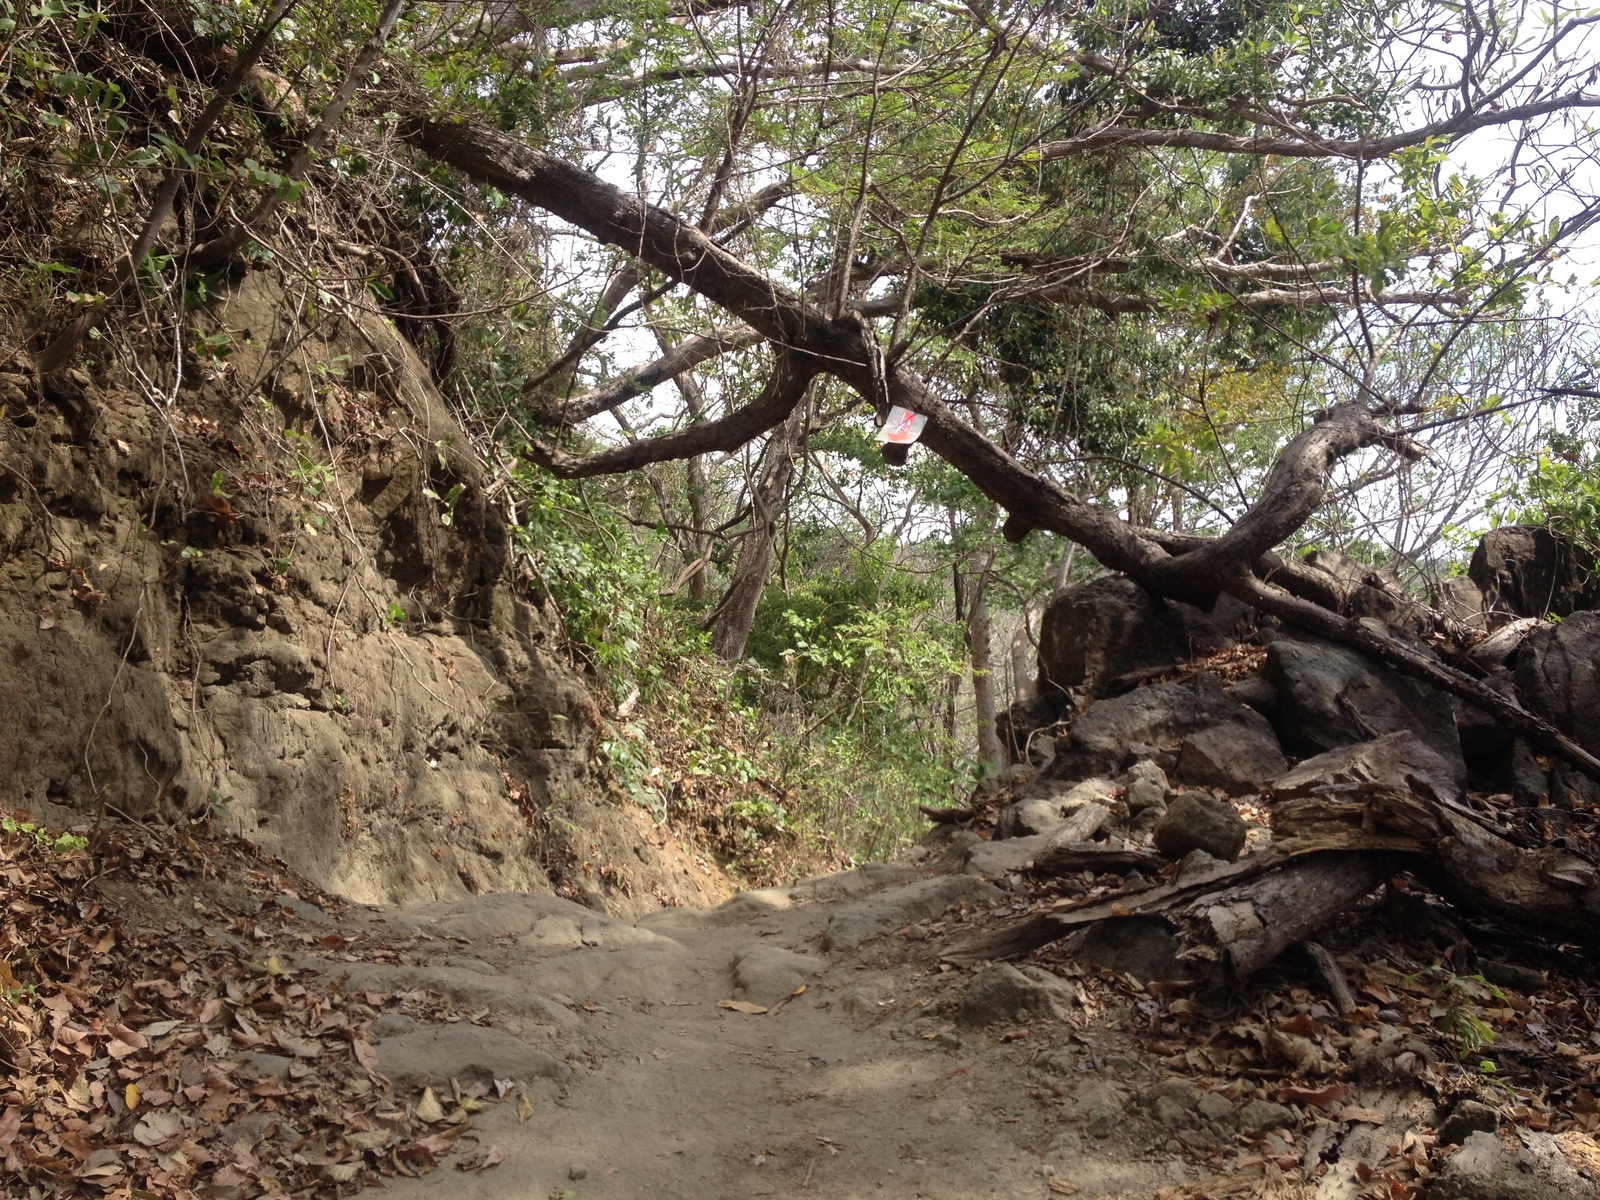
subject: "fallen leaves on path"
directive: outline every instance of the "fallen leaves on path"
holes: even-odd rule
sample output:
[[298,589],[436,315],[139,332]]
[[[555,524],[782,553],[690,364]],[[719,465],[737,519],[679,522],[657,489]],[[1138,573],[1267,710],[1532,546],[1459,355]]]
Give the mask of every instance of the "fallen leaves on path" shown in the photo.
[[[469,1126],[466,1102],[410,1109],[381,1076],[367,1030],[378,1010],[401,999],[370,992],[350,993],[290,966],[265,946],[285,929],[279,896],[300,904],[314,889],[287,890],[287,870],[237,840],[122,830],[62,842],[13,813],[0,832],[0,1149],[5,1194],[126,1200],[245,1200],[262,1195],[347,1196],[360,1184],[433,1170]],[[189,886],[226,877],[235,891],[246,880],[260,916],[227,914],[197,901]],[[143,921],[106,897],[107,883],[132,883],[157,911],[181,894],[195,915]],[[471,1156],[468,1169],[483,1170],[501,1161],[504,1153],[492,1146]]]

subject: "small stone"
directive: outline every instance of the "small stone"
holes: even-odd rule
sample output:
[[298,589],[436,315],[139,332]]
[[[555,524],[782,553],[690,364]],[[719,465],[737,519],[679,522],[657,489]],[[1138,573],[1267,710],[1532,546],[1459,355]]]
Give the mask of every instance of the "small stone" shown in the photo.
[[959,1050],[962,1044],[960,1038],[951,1031],[945,1031],[940,1033],[935,1040],[936,1044],[947,1050],[954,1051]]
[[585,1179],[588,1173],[587,1166],[575,1163],[568,1166],[567,1174],[568,1179],[574,1181]]
[[1462,1099],[1440,1126],[1438,1132],[1438,1145],[1464,1144],[1471,1133],[1480,1132],[1494,1134],[1499,1128],[1499,1115],[1493,1108],[1476,1100]]
[[1246,824],[1231,803],[1200,792],[1185,792],[1176,797],[1154,829],[1153,836],[1157,851],[1170,861],[1178,861],[1192,850],[1201,849],[1219,859],[1230,862],[1237,859],[1246,842]]
[[1183,882],[1187,878],[1205,871],[1212,867],[1221,865],[1221,861],[1203,849],[1190,850],[1180,861],[1177,882]]
[[1039,968],[1018,969],[1008,964],[995,964],[977,972],[963,999],[958,1021],[964,1026],[979,1026],[1018,1020],[1023,1012],[1062,1018],[1076,999],[1074,990],[1062,980]]
[[1277,1129],[1286,1129],[1295,1126],[1298,1122],[1292,1110],[1283,1105],[1261,1100],[1253,1100],[1242,1107],[1238,1114],[1238,1124],[1242,1130],[1264,1132]]
[[1125,790],[1125,802],[1130,813],[1136,815],[1148,808],[1165,808],[1168,780],[1165,772],[1154,762],[1147,759],[1136,763],[1122,777],[1121,782]]
[[1233,1111],[1233,1104],[1225,1097],[1216,1093],[1208,1093],[1201,1098],[1196,1107],[1197,1111],[1208,1120],[1221,1121],[1231,1116]]

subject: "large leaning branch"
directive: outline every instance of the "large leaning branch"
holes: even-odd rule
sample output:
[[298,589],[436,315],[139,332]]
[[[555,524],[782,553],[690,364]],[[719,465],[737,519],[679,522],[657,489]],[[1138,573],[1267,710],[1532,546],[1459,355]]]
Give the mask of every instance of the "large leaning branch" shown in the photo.
[[406,123],[404,135],[424,152],[510,194],[514,194],[630,253],[736,315],[776,346],[780,365],[759,400],[719,421],[579,459],[539,446],[534,452],[544,466],[565,477],[621,472],[659,461],[739,446],[783,420],[798,402],[810,373],[832,373],[874,404],[882,417],[893,403],[929,416],[921,441],[1012,514],[1007,536],[1021,536],[1033,527],[1061,534],[1083,545],[1107,567],[1124,572],[1159,594],[1209,605],[1224,591],[1300,627],[1376,655],[1406,674],[1422,678],[1495,714],[1599,780],[1600,762],[1538,717],[1472,679],[1370,628],[1264,585],[1252,572],[1262,556],[1301,525],[1323,500],[1329,469],[1338,458],[1375,444],[1413,455],[1415,448],[1360,407],[1340,406],[1293,440],[1276,463],[1261,496],[1226,535],[1178,553],[1169,552],[1156,532],[1137,529],[1105,508],[1087,503],[1022,465],[963,420],[921,380],[897,363],[885,363],[875,337],[859,314],[832,319],[677,218],[605,183],[593,174],[476,123],[422,119]]
[[707,333],[689,337],[656,359],[626,372],[618,377],[570,399],[551,401],[533,410],[531,415],[540,423],[555,426],[573,426],[640,395],[719,355],[755,345],[760,339],[753,331],[736,329],[713,329]]

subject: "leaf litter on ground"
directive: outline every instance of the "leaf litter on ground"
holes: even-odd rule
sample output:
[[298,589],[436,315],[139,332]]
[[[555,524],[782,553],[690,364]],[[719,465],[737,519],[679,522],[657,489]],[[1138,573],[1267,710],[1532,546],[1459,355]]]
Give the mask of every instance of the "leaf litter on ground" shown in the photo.
[[[297,945],[349,950],[356,939],[302,932],[289,903],[337,911],[341,904],[236,837],[119,826],[93,833],[81,828],[68,843],[37,836],[26,814],[12,812],[0,827],[0,1171],[7,1198],[103,1197],[107,1200],[248,1200],[268,1194],[339,1198],[388,1177],[428,1173],[456,1150],[489,1088],[408,1104],[380,1073],[368,1027],[383,1008],[431,1019],[463,1019],[436,993],[352,991],[286,964]],[[475,1146],[459,1165],[480,1172],[503,1161],[503,1149]],[[393,961],[394,951],[374,945],[362,957]]]

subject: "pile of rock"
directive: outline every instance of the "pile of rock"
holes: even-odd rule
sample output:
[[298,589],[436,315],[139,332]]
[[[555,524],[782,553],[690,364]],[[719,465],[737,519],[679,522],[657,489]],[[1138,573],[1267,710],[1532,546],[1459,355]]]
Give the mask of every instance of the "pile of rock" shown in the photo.
[[[1344,645],[1252,618],[1248,610],[1225,596],[1212,613],[1153,597],[1127,578],[1109,577],[1060,592],[1046,612],[1040,638],[1039,699],[1007,714],[1001,725],[1019,766],[1011,775],[1017,802],[1003,814],[997,837],[1048,834],[1097,792],[1110,817],[1147,829],[1168,803],[1167,783],[1241,796],[1267,791],[1300,760],[1400,732],[1409,733],[1446,762],[1455,790],[1511,794],[1521,806],[1550,805],[1557,813],[1600,801],[1600,787],[1564,763],[1548,758],[1488,714]],[[1306,564],[1328,578],[1328,604],[1355,615],[1386,613],[1385,632],[1483,679],[1560,729],[1591,753],[1600,754],[1600,614],[1587,607],[1600,597],[1592,560],[1541,531],[1509,526],[1485,536],[1465,577],[1451,582],[1439,600],[1453,621],[1475,626],[1487,635],[1467,652],[1420,636],[1433,619],[1385,576],[1326,551],[1307,556]],[[1196,658],[1243,644],[1265,647],[1260,671],[1231,681],[1185,667]],[[1186,815],[1206,811],[1203,800],[1185,804]]]

